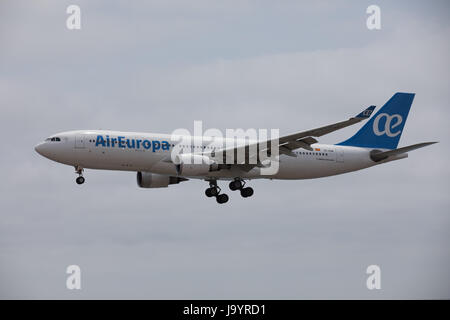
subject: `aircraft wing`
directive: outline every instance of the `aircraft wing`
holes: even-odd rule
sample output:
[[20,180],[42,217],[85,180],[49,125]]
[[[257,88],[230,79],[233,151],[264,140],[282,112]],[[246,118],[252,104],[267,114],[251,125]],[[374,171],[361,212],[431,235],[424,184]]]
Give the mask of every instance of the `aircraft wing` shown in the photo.
[[[259,160],[251,162],[249,159],[256,159],[261,151],[270,153],[272,144],[275,143],[278,147],[279,154],[285,154],[291,156],[297,156],[291,151],[299,148],[303,148],[308,150],[312,150],[311,145],[318,142],[314,137],[319,137],[324,135],[360,122],[369,118],[376,106],[369,106],[359,114],[347,120],[317,128],[280,137],[278,140],[271,140],[240,146],[233,148],[217,150],[210,155],[213,159],[217,157],[223,157],[223,163],[226,163],[226,154],[234,153],[234,164],[240,164],[257,163],[255,166],[259,163]],[[235,161],[239,159],[238,155],[245,155],[245,161]]]

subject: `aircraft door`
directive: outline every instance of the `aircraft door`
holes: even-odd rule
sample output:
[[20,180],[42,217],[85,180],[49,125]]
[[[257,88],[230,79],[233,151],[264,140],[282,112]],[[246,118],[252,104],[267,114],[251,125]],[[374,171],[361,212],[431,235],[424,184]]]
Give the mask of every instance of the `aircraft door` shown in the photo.
[[336,153],[336,162],[341,163],[345,162],[344,161],[344,149],[339,147],[337,147],[335,151]]
[[81,149],[85,148],[85,137],[82,135],[77,135],[75,138],[75,148],[77,149]]

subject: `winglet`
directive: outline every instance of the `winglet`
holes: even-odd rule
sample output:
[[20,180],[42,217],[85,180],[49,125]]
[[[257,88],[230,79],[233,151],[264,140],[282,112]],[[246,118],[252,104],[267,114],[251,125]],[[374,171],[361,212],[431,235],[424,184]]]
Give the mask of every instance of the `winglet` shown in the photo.
[[371,105],[373,106],[370,106],[366,109],[357,115],[355,118],[360,118],[364,119],[369,118],[376,107],[377,106]]

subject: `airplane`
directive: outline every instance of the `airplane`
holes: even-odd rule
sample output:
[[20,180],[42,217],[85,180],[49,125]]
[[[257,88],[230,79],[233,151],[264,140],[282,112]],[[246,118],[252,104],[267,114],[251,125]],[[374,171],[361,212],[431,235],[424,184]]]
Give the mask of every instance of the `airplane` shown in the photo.
[[[126,132],[103,130],[82,130],[62,132],[48,137],[34,148],[39,154],[51,160],[74,167],[77,175],[76,183],[80,185],[86,181],[83,175],[84,169],[120,170],[137,172],[137,185],[142,188],[160,188],[186,181],[190,179],[202,179],[210,184],[205,191],[206,196],[215,198],[220,205],[229,201],[228,195],[222,191],[217,182],[221,180],[229,181],[229,190],[238,191],[245,198],[252,196],[254,189],[245,185],[251,179],[308,179],[331,176],[355,171],[397,160],[407,158],[410,151],[436,143],[428,142],[397,148],[415,94],[398,92],[355,134],[347,140],[333,145],[327,144],[320,144],[316,138],[357,123],[369,119],[375,108],[371,106],[350,119],[317,128],[263,141],[235,138],[229,148],[229,138],[211,137],[181,137],[177,137],[173,135],[150,133]],[[268,173],[266,169],[275,162],[279,165],[276,171]],[[183,151],[173,158],[172,152],[181,146]],[[240,152],[244,154],[243,159],[238,156],[230,159],[229,155],[234,155]],[[269,157],[261,157],[261,151],[265,151]]]

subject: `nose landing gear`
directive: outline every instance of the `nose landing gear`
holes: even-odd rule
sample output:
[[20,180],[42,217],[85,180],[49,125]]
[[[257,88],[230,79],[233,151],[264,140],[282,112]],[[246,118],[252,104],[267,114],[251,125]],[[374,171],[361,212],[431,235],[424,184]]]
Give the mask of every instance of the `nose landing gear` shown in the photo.
[[239,190],[240,190],[241,196],[245,198],[248,197],[252,196],[254,192],[253,188],[249,187],[245,187],[244,189],[245,183],[245,181],[244,180],[239,178],[235,178],[235,180],[231,181],[229,185],[230,190],[234,191]]
[[85,181],[85,177],[84,179],[82,172],[83,174],[84,169],[82,167],[78,166],[75,167],[76,172],[79,176],[76,179],[76,183],[79,185],[83,184]]
[[84,183],[85,182],[85,178],[81,176],[80,176],[76,178],[76,183],[80,185]]

